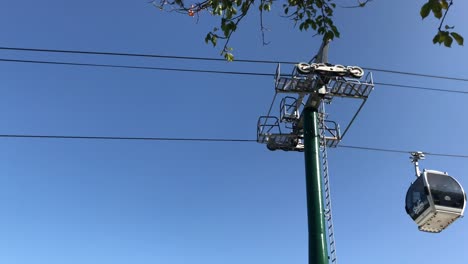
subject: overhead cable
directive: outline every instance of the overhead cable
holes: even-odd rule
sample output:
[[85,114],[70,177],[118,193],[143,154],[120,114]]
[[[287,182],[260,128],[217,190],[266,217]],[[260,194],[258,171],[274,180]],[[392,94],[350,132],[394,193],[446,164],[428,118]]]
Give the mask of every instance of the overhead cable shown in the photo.
[[[0,138],[12,138],[23,139],[27,138],[32,139],[63,139],[67,140],[71,139],[82,140],[111,140],[122,141],[126,140],[139,141],[163,141],[208,142],[239,142],[252,143],[258,141],[255,139],[229,138],[197,138],[175,137],[128,137],[106,136],[97,136],[55,135],[44,135],[22,134],[0,134]],[[341,144],[336,147],[361,150],[393,153],[408,154],[415,152],[408,150],[401,150],[381,148],[368,147],[348,145],[341,145]],[[425,155],[439,156],[443,157],[460,158],[468,158],[468,155],[451,154],[443,153],[424,152]]]
[[453,90],[447,89],[433,88],[418,86],[406,85],[398,84],[386,83],[378,82],[374,82],[375,85],[387,86],[404,88],[409,89],[425,90],[429,91],[440,92],[455,93],[464,94],[468,94],[468,91]]
[[243,75],[266,76],[270,76],[271,78],[275,74],[264,73],[244,72],[222,71],[207,70],[191,69],[173,68],[159,67],[137,66],[126,65],[104,64],[85,63],[65,62],[54,61],[32,60],[28,60],[6,59],[0,58],[0,62],[26,63],[37,64],[61,65],[70,66],[98,67],[111,68],[133,69],[142,70],[150,70],[169,71],[186,72],[207,73],[220,74]]
[[0,134],[0,138],[33,138],[40,139],[70,139],[93,140],[127,140],[150,141],[177,141],[210,142],[257,142],[253,139],[238,139],[216,138],[185,138],[163,137],[126,137],[104,136],[77,136],[55,135],[50,135],[12,134]]
[[[0,50],[21,51],[35,52],[54,53],[74,54],[87,55],[98,55],[111,56],[134,57],[156,58],[169,59],[194,60],[209,61],[226,61],[225,59],[219,58],[200,57],[188,56],[161,55],[155,54],[129,53],[106,52],[96,51],[67,50],[49,49],[25,48],[4,47],[0,47]],[[293,62],[283,62],[264,60],[256,60],[240,59],[236,59],[235,62],[258,63],[262,63],[271,64],[275,63],[294,64]]]
[[[68,50],[56,49],[23,48],[13,47],[0,47],[0,50],[17,51],[37,52],[50,53],[75,54],[86,55],[97,55],[112,56],[135,57],[155,58],[172,59],[190,60],[213,61],[225,61],[225,59],[219,58],[202,57],[186,56],[164,55],[154,54],[132,53],[107,52],[99,51]],[[409,72],[375,68],[371,67],[362,67],[363,69],[371,71],[387,73],[394,74],[407,75],[421,77],[441,79],[468,82],[468,78],[453,77],[447,76],[428,74]],[[246,59],[236,59],[235,62],[252,63],[277,64],[277,63],[288,64],[296,64],[299,62],[285,61],[262,60]]]
[[[388,149],[382,148],[364,147],[360,146],[344,145],[339,144],[341,145],[336,146],[342,148],[354,149],[370,151],[386,152],[391,153],[400,153],[409,154],[416,151],[402,150]],[[468,158],[468,155],[450,154],[442,153],[424,152],[425,155],[439,156],[443,157],[464,158]]]
[[[52,65],[74,66],[89,67],[115,68],[120,69],[150,70],[183,72],[202,73],[218,74],[237,75],[258,76],[269,77],[274,77],[276,74],[268,73],[250,72],[230,71],[208,70],[195,69],[177,68],[158,67],[140,66],[125,65],[107,64],[83,63],[70,62],[56,61],[32,60],[6,59],[0,57],[0,62],[21,63]],[[468,91],[465,91],[446,89],[433,88],[427,87],[406,85],[398,84],[375,82],[376,85],[389,86],[404,88],[409,89],[415,89],[431,91],[436,92],[446,92],[451,93],[468,94]]]

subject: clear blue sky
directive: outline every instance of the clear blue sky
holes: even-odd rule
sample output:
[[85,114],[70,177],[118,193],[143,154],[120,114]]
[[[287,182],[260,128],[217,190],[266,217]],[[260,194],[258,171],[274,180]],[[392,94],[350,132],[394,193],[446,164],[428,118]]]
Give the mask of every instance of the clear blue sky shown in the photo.
[[[307,263],[307,230],[303,154],[269,150],[263,145],[252,143],[158,142],[37,139],[0,139],[0,263],[17,264],[45,263],[50,264],[154,263],[175,264],[259,264]],[[274,91],[274,79],[267,77],[18,64],[0,62],[0,134],[22,134],[151,137],[255,138],[257,117],[266,113]],[[440,234],[421,233],[404,211],[404,197],[413,177],[413,168],[406,154],[384,153],[338,148],[329,150],[329,157],[338,258],[340,263],[468,263],[468,221],[462,218]],[[161,12],[145,1],[57,1],[25,1],[3,1],[0,11],[0,46],[147,53],[166,55],[218,57],[219,50],[203,43],[204,36],[214,20],[204,13],[198,22],[187,16]],[[342,9],[337,12],[336,23],[341,29],[342,37],[331,44],[330,61],[335,63],[468,78],[468,49],[454,45],[451,49],[431,45],[438,23],[432,18],[422,22],[419,16],[420,1],[373,1],[366,9]],[[468,96],[380,86],[376,87],[367,104],[342,143],[349,145],[459,154],[468,154],[466,135],[467,128]],[[320,38],[298,31],[285,19],[278,17],[280,10],[274,9],[266,19],[268,46],[262,46],[257,14],[248,18],[231,41],[237,58],[300,61],[308,61],[320,46]],[[0,58],[126,64],[152,66],[274,73],[276,65],[68,55],[0,51]],[[465,83],[375,72],[375,81],[449,89],[468,89]],[[421,167],[449,172],[468,188],[468,160],[430,156]],[[457,1],[446,21],[468,38],[465,1]],[[336,100],[329,108],[335,121],[345,119],[352,110],[344,100]]]

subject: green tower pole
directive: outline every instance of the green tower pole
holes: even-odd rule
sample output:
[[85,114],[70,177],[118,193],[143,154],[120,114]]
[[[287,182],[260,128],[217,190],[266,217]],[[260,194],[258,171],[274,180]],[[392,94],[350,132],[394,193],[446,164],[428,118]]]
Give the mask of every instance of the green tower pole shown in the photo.
[[307,107],[303,110],[304,124],[304,151],[305,163],[306,183],[307,203],[308,225],[309,255],[309,264],[328,264],[328,258],[325,217],[324,212],[322,188],[322,177],[321,177],[319,149],[320,137],[318,126],[318,109],[311,107]]

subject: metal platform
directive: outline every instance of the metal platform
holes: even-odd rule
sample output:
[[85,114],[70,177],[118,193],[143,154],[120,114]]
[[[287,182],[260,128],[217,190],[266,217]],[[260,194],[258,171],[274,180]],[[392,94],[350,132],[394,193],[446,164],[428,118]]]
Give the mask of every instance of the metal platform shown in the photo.
[[258,119],[257,128],[257,142],[267,144],[267,148],[270,150],[275,150],[279,149],[287,151],[303,151],[304,148],[303,143],[302,136],[297,134],[287,133],[282,133],[279,119],[274,116],[262,116]]
[[357,79],[341,77],[334,77],[328,78],[328,82],[325,88],[327,91],[320,91],[322,88],[324,83],[320,76],[316,75],[308,76],[301,75],[279,76],[278,75],[275,88],[278,93],[310,94],[315,93],[326,93],[329,97],[333,96],[357,98],[366,99],[374,88],[372,73],[368,73],[363,82]]
[[[280,120],[274,116],[262,116],[258,119],[257,128],[257,142],[267,144],[267,148],[270,150],[276,150],[278,149],[286,151],[304,151],[303,132],[297,133],[288,129],[287,130],[291,132],[282,132],[282,128]],[[323,132],[324,137],[327,147],[336,147],[341,140],[339,126],[335,121],[324,120],[323,122],[319,122],[319,129],[324,131]]]
[[326,143],[327,147],[336,147],[340,141],[341,140],[340,129],[339,125],[336,122],[324,119],[323,122],[319,120],[319,130],[323,132],[321,134],[324,139]]
[[314,77],[311,78],[303,75],[294,76],[280,76],[277,80],[275,88],[277,92],[284,93],[292,93],[296,94],[300,93],[304,93],[308,94],[314,92],[318,86],[320,82],[320,80]]
[[280,105],[280,121],[283,122],[288,123],[292,123],[297,122],[300,116],[300,108],[304,105],[296,99],[298,98],[287,96],[281,100]]
[[361,99],[367,99],[374,87],[372,73],[368,73],[364,81],[361,82],[360,80],[340,77],[332,78],[327,86],[327,91],[330,95],[334,96],[343,97],[347,97]]

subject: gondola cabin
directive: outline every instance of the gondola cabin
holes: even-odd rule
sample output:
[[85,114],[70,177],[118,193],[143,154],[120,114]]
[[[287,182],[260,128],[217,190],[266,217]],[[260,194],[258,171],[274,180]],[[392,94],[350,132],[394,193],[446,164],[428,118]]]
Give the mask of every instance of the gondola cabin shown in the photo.
[[409,215],[416,223],[421,231],[437,233],[443,230],[457,219],[463,215],[466,204],[466,195],[462,187],[457,180],[443,172],[430,170],[424,170],[414,183],[411,184],[406,195],[406,211]]

